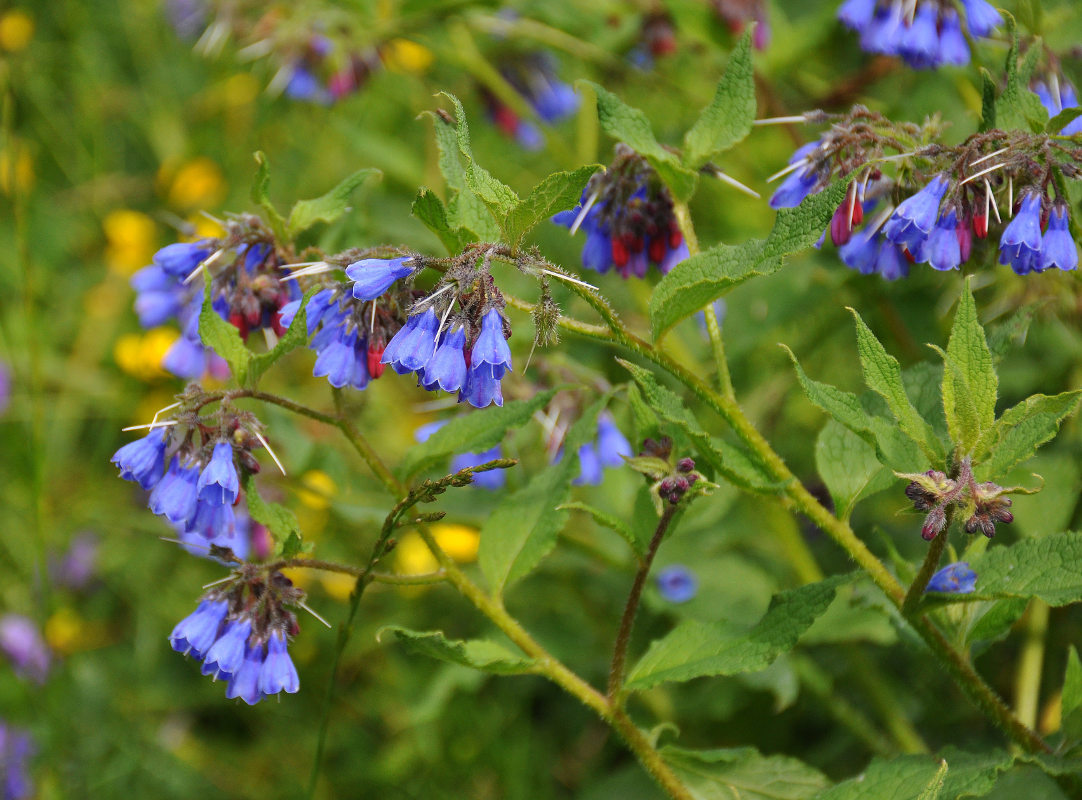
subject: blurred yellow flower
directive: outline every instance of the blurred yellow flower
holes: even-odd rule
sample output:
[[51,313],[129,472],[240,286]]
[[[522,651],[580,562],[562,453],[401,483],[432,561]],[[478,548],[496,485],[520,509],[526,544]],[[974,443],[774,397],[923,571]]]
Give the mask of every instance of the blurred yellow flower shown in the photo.
[[[479,543],[479,531],[469,526],[454,524],[435,524],[430,527],[437,544],[452,558],[462,564],[476,560]],[[404,535],[399,541],[395,549],[395,568],[398,573],[405,575],[417,575],[429,573],[438,569],[438,563],[420,536],[415,531]]]
[[9,196],[15,192],[24,193],[32,187],[34,179],[33,159],[28,149],[15,140],[10,147],[0,150],[0,189]]
[[386,43],[381,50],[381,56],[386,67],[392,71],[412,73],[423,73],[430,67],[434,59],[432,52],[424,46],[415,42],[405,39],[397,38]]
[[344,601],[349,598],[356,583],[356,578],[348,574],[327,572],[320,572],[320,580],[328,595],[339,601]]
[[80,617],[77,612],[69,608],[60,608],[46,622],[44,628],[45,639],[50,647],[59,654],[65,655],[101,646],[106,643],[107,637],[101,624],[88,621]]
[[166,194],[169,203],[174,207],[187,210],[211,208],[221,203],[225,195],[225,183],[221,170],[215,162],[206,157],[198,157],[182,164],[174,170],[170,164],[163,165],[159,173],[160,183],[168,186]]
[[119,209],[111,212],[104,218],[103,225],[106,242],[105,259],[110,270],[125,276],[131,275],[139,269],[150,264],[157,245],[157,227],[153,219],[147,215],[133,210]]
[[191,226],[192,231],[191,240],[197,240],[211,238],[221,238],[226,234],[225,229],[216,221],[202,214],[199,214],[188,217],[187,221]]
[[123,371],[141,380],[151,380],[167,374],[160,365],[166,353],[180,335],[176,330],[166,327],[158,327],[143,334],[135,333],[125,334],[118,339],[114,348],[114,360]]
[[314,509],[321,510],[329,507],[331,498],[337,493],[337,487],[333,479],[322,470],[309,470],[301,476],[297,490],[297,496],[304,505]]
[[32,18],[23,11],[16,9],[7,12],[0,16],[0,49],[12,52],[20,51],[26,48],[32,38],[35,26]]
[[242,72],[231,76],[222,83],[221,92],[225,104],[232,106],[242,106],[254,103],[260,91],[260,85],[254,75],[246,72]]
[[[288,578],[296,587],[306,591],[312,583],[313,574],[313,570],[307,568],[297,567],[289,567],[281,570],[281,574]],[[296,557],[302,559],[309,557],[302,554]]]

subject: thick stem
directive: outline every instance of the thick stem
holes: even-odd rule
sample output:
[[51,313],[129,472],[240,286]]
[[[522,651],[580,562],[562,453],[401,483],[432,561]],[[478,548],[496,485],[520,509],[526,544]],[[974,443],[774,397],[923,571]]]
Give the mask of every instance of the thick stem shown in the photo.
[[949,528],[949,523],[932,541],[928,549],[926,556],[903,601],[901,610],[904,616],[911,616],[916,610],[932,576],[936,572],[946,546]]
[[1024,622],[1024,640],[1018,666],[1014,690],[1015,707],[1017,716],[1021,722],[1032,728],[1036,725],[1038,713],[1041,681],[1045,647],[1045,638],[1047,631],[1050,613],[1050,605],[1035,597],[1030,603]]
[[676,512],[677,505],[667,504],[648,547],[647,551],[638,568],[623,612],[615,643],[610,669],[607,691],[609,702],[619,705],[619,694],[623,681],[627,650],[631,633],[645,583],[658,549]]

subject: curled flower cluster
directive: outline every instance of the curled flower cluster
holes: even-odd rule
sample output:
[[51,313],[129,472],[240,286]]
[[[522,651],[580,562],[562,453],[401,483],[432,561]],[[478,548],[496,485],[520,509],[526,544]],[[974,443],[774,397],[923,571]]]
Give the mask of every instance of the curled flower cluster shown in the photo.
[[258,423],[250,414],[220,410],[216,421],[201,419],[190,413],[153,427],[145,437],[121,447],[111,460],[120,469],[120,477],[137,483],[149,493],[148,506],[153,513],[162,516],[184,533],[200,537],[208,544],[232,540],[237,526],[234,507],[241,495],[240,468],[249,473],[259,472],[259,465],[250,450],[262,441]]
[[624,279],[633,275],[643,279],[652,263],[663,275],[689,256],[688,247],[675,217],[672,196],[645,159],[621,143],[614,161],[606,171],[593,176],[584,191],[579,206],[573,210],[562,212],[552,218],[555,223],[569,228],[573,234],[582,228],[588,237],[581,253],[584,267],[604,273],[614,268]]
[[984,0],[960,0],[965,19],[960,18],[958,4],[952,0],[923,0],[903,3],[899,0],[846,0],[839,9],[838,16],[842,23],[860,35],[860,46],[864,51],[901,57],[909,66],[919,69],[934,68],[944,65],[964,66],[969,63],[971,55],[965,34],[975,38],[987,38],[1004,21],[994,7]]
[[295,614],[285,608],[285,604],[299,605],[305,595],[278,571],[267,574],[254,565],[246,565],[237,571],[231,582],[204,595],[195,611],[176,625],[169,638],[174,650],[203,662],[202,673],[227,682],[226,698],[239,698],[251,706],[264,698],[281,692],[296,693],[299,689],[299,679],[287,649],[289,641],[299,630]]
[[[554,124],[574,114],[579,106],[579,99],[572,87],[557,77],[554,59],[547,54],[537,53],[506,62],[500,69],[502,76],[523,98],[542,121],[548,124]],[[499,130],[516,141],[526,150],[540,150],[544,145],[544,138],[539,128],[532,122],[524,119],[492,93],[486,90],[482,94],[490,117]]]
[[977,482],[973,477],[968,460],[964,460],[955,479],[935,470],[903,476],[911,479],[905,490],[905,494],[913,504],[916,511],[928,511],[922,529],[922,538],[931,541],[948,526],[947,510],[954,507],[964,520],[963,525],[965,532],[971,534],[979,532],[989,538],[995,536],[995,523],[1011,523],[1014,518],[1009,509],[1012,503],[1011,498],[1004,496],[1008,490],[992,482]]

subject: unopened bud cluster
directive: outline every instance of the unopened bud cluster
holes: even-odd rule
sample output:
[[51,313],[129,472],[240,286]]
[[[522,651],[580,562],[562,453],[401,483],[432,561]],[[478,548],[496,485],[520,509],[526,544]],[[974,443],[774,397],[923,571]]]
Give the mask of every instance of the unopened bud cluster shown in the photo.
[[695,469],[695,461],[689,457],[679,458],[674,465],[671,459],[673,441],[667,436],[657,440],[647,438],[638,456],[627,460],[628,465],[648,478],[652,484],[652,496],[657,512],[662,515],[666,506],[676,506],[686,499],[701,494],[706,494],[717,487]]
[[949,521],[947,511],[953,508],[955,516],[963,520],[963,529],[970,534],[980,532],[990,538],[995,536],[995,523],[1011,523],[1014,518],[1009,508],[1013,501],[1005,495],[1008,490],[992,482],[977,482],[973,477],[969,462],[965,460],[961,465],[956,477],[952,478],[937,470],[930,470],[924,473],[903,475],[911,479],[905,490],[905,494],[913,504],[915,510],[927,512],[922,529],[922,537],[929,542],[945,529]]

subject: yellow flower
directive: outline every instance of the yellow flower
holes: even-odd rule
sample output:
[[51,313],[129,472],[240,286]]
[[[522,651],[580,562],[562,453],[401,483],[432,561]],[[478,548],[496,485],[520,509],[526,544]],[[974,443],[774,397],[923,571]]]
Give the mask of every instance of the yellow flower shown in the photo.
[[415,42],[401,38],[397,38],[386,43],[381,51],[381,56],[387,68],[393,71],[419,74],[428,70],[434,59],[432,52],[424,46]]
[[187,220],[192,229],[191,241],[197,241],[203,239],[223,238],[225,234],[225,230],[217,221],[201,214],[191,216]]
[[225,185],[221,170],[215,162],[206,157],[198,157],[183,164],[173,172],[168,165],[163,165],[158,177],[168,185],[167,196],[169,203],[176,208],[189,209],[200,209],[214,207],[224,199]]
[[12,52],[17,52],[26,48],[32,38],[35,26],[32,18],[24,12],[16,9],[7,12],[0,16],[0,49]]
[[328,508],[332,497],[337,493],[337,487],[333,479],[322,470],[309,470],[302,475],[299,482],[300,486],[296,489],[298,497],[302,503],[312,509],[321,510]]
[[44,629],[45,638],[50,648],[62,655],[67,655],[72,653],[97,647],[105,644],[107,637],[103,626],[99,623],[84,620],[71,608],[61,608],[47,620]]
[[320,576],[320,580],[328,595],[339,601],[344,601],[348,599],[353,590],[356,583],[356,578],[350,575],[342,573],[321,572]]
[[143,334],[131,333],[121,336],[114,347],[114,358],[118,366],[125,372],[142,380],[152,380],[166,374],[161,365],[166,353],[180,335],[176,330],[165,327],[158,327]]
[[[451,558],[463,564],[476,560],[479,543],[479,533],[475,528],[457,524],[436,524],[431,526],[432,533],[437,543]],[[438,570],[438,563],[419,534],[410,531],[400,539],[395,549],[395,568],[398,573],[406,575],[418,575],[432,572]]]
[[148,215],[133,210],[119,209],[109,213],[103,222],[103,227],[107,243],[105,254],[107,265],[112,271],[127,276],[150,263],[156,248],[157,236],[157,228],[155,222]]

